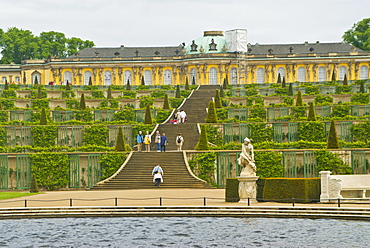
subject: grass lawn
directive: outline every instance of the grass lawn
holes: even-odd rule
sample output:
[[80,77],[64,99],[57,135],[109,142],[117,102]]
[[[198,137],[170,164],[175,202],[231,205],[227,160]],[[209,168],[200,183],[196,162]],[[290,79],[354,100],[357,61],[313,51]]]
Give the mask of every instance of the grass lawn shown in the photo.
[[0,200],[15,198],[27,196],[38,194],[40,193],[31,193],[15,192],[0,192]]

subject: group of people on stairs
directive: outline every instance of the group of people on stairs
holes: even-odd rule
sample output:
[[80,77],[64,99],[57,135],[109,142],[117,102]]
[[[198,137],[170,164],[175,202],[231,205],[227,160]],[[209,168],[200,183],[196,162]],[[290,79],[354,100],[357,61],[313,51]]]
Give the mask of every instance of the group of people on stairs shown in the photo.
[[[144,137],[141,130],[139,132],[136,139],[137,141],[137,145],[138,151],[142,152],[143,146],[144,144],[145,148],[145,151],[148,152],[150,151],[151,140],[151,136],[148,130],[146,133]],[[166,152],[166,147],[168,144],[168,140],[164,132],[162,135],[163,136],[161,136],[159,131],[156,131],[155,135],[154,144],[155,144],[154,148],[157,148],[157,152]],[[177,150],[181,152],[183,144],[184,143],[184,139],[181,133],[179,133],[177,137],[175,142],[177,146]]]

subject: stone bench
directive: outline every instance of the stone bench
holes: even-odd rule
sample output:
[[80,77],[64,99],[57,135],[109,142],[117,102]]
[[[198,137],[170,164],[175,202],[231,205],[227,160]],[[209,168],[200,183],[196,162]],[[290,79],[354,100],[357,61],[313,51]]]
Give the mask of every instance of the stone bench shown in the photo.
[[337,200],[338,198],[342,198],[346,199],[351,198],[359,198],[364,199],[370,197],[370,194],[367,195],[368,191],[370,191],[370,174],[352,175],[329,175],[332,173],[329,171],[320,171],[321,179],[321,189],[320,202],[327,202],[331,200]]

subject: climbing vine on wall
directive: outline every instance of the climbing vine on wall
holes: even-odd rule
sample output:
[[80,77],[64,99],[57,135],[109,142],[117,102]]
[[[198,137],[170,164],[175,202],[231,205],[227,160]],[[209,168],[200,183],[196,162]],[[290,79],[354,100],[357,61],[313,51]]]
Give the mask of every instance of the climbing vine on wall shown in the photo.
[[36,147],[50,147],[55,146],[56,140],[58,133],[58,127],[56,126],[35,126],[33,127],[32,128],[32,132],[33,146]]
[[37,184],[40,186],[44,187],[48,190],[54,190],[59,188],[63,188],[67,186],[69,179],[69,164],[68,155],[60,153],[39,153],[35,154],[30,154],[30,157],[32,165],[32,173],[36,176]]
[[85,145],[89,145],[106,146],[108,145],[107,138],[108,138],[109,130],[105,125],[92,125],[92,126],[85,128],[83,136],[84,144]]
[[256,171],[257,176],[264,178],[277,177],[282,177],[284,174],[284,172],[282,164],[282,157],[281,153],[272,151],[270,152],[256,151],[255,154],[255,159],[257,167],[257,173]]
[[203,153],[195,155],[192,160],[189,160],[189,164],[191,168],[195,175],[213,185],[215,184],[215,179],[214,177],[216,168],[215,164],[216,158],[216,153],[214,152],[206,152],[208,153]]
[[101,180],[103,180],[113,175],[121,166],[124,162],[127,156],[127,154],[125,153],[117,152],[113,152],[111,153],[103,154],[100,160],[101,166]]

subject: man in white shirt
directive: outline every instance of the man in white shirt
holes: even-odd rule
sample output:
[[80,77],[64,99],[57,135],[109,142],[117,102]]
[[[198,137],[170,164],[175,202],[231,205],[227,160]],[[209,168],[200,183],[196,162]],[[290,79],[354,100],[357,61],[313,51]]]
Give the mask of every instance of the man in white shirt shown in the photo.
[[158,188],[163,181],[163,170],[160,165],[158,165],[154,167],[152,171],[152,175],[154,176],[153,178],[153,182],[155,182],[155,184]]
[[180,110],[182,111],[180,113],[181,123],[185,123],[186,117],[187,116],[184,110]]

